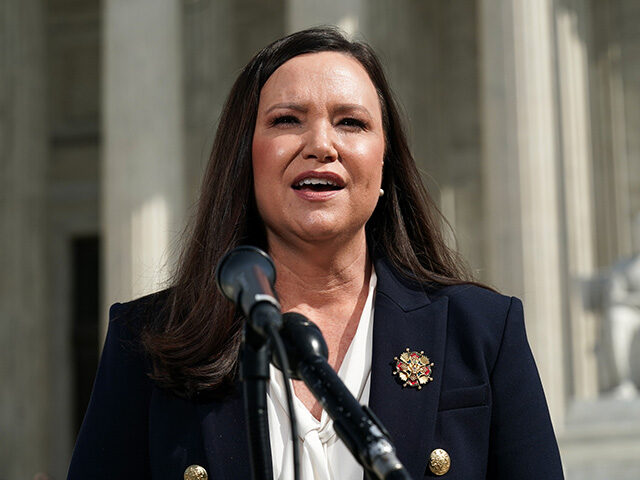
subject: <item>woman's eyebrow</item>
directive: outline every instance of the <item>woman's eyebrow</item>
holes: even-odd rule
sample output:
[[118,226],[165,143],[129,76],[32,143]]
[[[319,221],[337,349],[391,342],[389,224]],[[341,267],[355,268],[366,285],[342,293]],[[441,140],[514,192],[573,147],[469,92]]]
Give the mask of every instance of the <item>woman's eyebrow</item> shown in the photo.
[[360,112],[366,115],[371,118],[372,117],[370,113],[367,108],[359,104],[352,104],[349,103],[345,104],[340,104],[332,108],[332,112],[335,114],[341,114],[350,113],[356,111]]
[[276,109],[289,109],[301,112],[302,113],[306,113],[308,110],[308,108],[300,104],[296,103],[279,103],[273,105],[267,109],[265,113],[268,113]]
[[[364,114],[370,118],[372,118],[371,114],[366,107],[359,104],[345,103],[331,107],[332,114],[340,114],[351,113],[355,111],[358,111]],[[308,107],[300,103],[287,102],[283,103],[278,103],[271,106],[265,111],[265,115],[276,109],[287,109],[297,111],[303,113],[308,113]]]

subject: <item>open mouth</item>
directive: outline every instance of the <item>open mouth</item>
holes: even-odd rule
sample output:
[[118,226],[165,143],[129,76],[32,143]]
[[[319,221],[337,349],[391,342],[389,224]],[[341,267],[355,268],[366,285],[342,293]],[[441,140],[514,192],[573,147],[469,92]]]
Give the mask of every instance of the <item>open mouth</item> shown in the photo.
[[345,182],[340,176],[331,172],[313,172],[306,172],[298,176],[291,185],[294,190],[313,192],[328,192],[341,190],[345,188]]
[[318,192],[322,192],[340,190],[344,188],[336,183],[329,180],[316,178],[308,178],[296,183],[291,187],[297,190],[309,190]]

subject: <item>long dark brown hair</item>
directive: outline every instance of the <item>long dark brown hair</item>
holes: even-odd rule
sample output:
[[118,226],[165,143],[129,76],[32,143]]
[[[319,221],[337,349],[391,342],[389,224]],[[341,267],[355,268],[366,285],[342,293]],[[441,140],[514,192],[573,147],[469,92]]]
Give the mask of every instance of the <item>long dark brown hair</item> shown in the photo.
[[187,236],[182,255],[173,283],[167,294],[163,313],[148,324],[143,333],[143,344],[153,364],[152,376],[157,383],[183,396],[192,397],[201,393],[223,394],[234,380],[243,321],[231,304],[218,292],[214,278],[215,265],[227,251],[241,244],[250,244],[266,248],[263,223],[257,212],[254,194],[251,150],[260,92],[266,81],[279,66],[297,55],[325,51],[341,52],[353,57],[364,67],[377,91],[381,106],[386,145],[382,187],[385,191],[366,226],[368,249],[375,256],[384,256],[399,272],[423,283],[448,285],[470,281],[462,260],[446,244],[442,234],[443,218],[424,187],[410,151],[397,107],[377,56],[367,44],[348,40],[337,28],[319,27],[298,32],[277,40],[256,54],[240,74],[232,88],[222,113],[203,182],[196,216]]

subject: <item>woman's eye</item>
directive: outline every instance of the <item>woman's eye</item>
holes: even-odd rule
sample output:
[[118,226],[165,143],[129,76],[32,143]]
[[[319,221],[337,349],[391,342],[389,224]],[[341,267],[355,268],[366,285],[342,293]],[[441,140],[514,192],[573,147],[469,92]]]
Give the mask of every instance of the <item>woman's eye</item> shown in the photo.
[[360,120],[355,118],[348,117],[343,119],[339,122],[339,123],[344,126],[362,130],[366,129],[366,123]]
[[294,116],[290,115],[282,115],[284,116],[279,116],[275,118],[270,122],[272,126],[281,125],[298,124],[299,120]]

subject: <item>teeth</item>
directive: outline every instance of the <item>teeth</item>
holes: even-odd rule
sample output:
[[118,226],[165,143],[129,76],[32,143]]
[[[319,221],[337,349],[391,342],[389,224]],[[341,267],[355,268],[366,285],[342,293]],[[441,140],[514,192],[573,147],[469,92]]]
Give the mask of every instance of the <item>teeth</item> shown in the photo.
[[338,186],[336,183],[330,180],[318,178],[306,178],[297,183],[297,186],[314,185],[321,185]]

